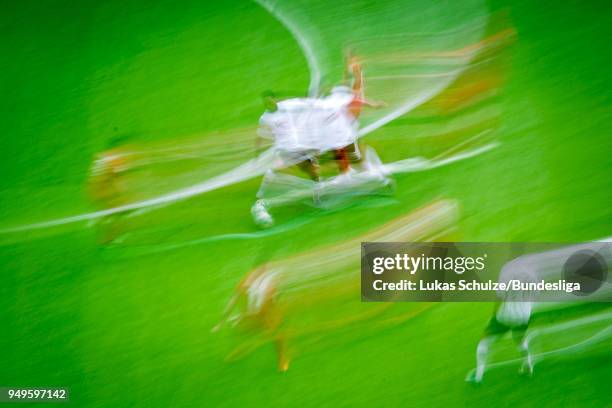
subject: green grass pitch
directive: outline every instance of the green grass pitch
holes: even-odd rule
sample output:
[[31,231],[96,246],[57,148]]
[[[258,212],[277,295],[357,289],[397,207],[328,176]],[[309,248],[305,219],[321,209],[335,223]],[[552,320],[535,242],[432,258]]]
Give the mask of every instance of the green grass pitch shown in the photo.
[[[238,280],[265,254],[277,259],[354,237],[438,197],[456,198],[461,206],[460,237],[467,241],[579,242],[609,236],[612,223],[612,167],[609,40],[611,23],[609,4],[573,1],[451,2],[415,0],[357,1],[294,1],[295,10],[307,6],[309,24],[321,28],[315,41],[326,85],[341,77],[341,50],[351,33],[373,37],[384,31],[438,31],[469,17],[506,9],[517,35],[504,96],[498,148],[475,158],[429,171],[398,176],[396,197],[373,204],[365,200],[343,210],[322,212],[297,206],[282,210],[281,221],[305,220],[302,226],[254,239],[199,239],[255,231],[249,212],[260,179],[252,179],[144,213],[130,219],[137,237],[118,248],[98,248],[94,229],[84,223],[0,236],[0,386],[68,386],[74,406],[108,407],[393,406],[610,406],[611,355],[610,342],[590,351],[538,364],[534,379],[520,378],[514,366],[489,372],[482,387],[471,387],[463,378],[474,365],[474,349],[493,307],[485,303],[438,303],[418,317],[401,324],[376,330],[366,324],[339,328],[304,342],[288,373],[277,373],[273,345],[268,345],[235,362],[224,361],[237,339],[231,333],[210,333]],[[254,144],[253,130],[262,111],[259,94],[266,89],[306,91],[310,80],[309,66],[295,38],[275,17],[253,1],[142,1],[72,2],[59,1],[5,2],[0,6],[1,85],[0,112],[0,229],[96,210],[83,190],[92,158],[115,133],[133,134],[135,143],[164,146],[177,139],[210,143],[211,159],[158,167],[134,177],[153,180],[136,193],[144,197],[186,186],[240,164],[244,156],[225,161],[211,153],[238,138]],[[410,145],[395,147],[386,144],[384,136],[399,130],[392,123],[365,137],[385,161],[411,156]]]

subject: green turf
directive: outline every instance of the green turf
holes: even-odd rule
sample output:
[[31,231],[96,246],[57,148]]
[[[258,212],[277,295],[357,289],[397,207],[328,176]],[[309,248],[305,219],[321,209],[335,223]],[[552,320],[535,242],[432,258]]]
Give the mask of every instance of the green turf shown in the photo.
[[[610,60],[607,47],[612,21],[608,4],[552,1],[454,5],[433,2],[396,0],[381,2],[293,2],[293,13],[308,5],[307,21],[321,28],[314,43],[325,47],[321,55],[326,84],[340,78],[340,49],[353,34],[441,30],[471,16],[507,7],[517,36],[504,95],[499,148],[481,156],[431,171],[398,176],[396,198],[361,202],[342,211],[320,212],[298,206],[283,210],[281,221],[305,220],[304,226],[259,239],[196,240],[224,234],[256,232],[248,214],[259,180],[251,180],[146,213],[130,220],[136,236],[118,248],[98,248],[94,229],[79,225],[0,237],[0,349],[0,386],[69,386],[75,406],[461,406],[517,405],[522,406],[609,406],[610,344],[568,359],[541,363],[533,380],[517,377],[516,366],[492,372],[480,388],[469,387],[463,378],[474,362],[474,348],[492,308],[489,304],[440,304],[405,324],[375,330],[367,325],[339,329],[304,341],[288,373],[276,373],[272,344],[232,363],[223,361],[237,339],[231,333],[210,334],[237,281],[263,257],[278,258],[352,238],[437,197],[456,198],[461,205],[460,238],[469,241],[522,241],[573,242],[610,236],[611,217]],[[83,189],[92,157],[116,133],[129,133],[141,145],[202,136],[206,141],[222,135],[230,142],[238,130],[254,128],[261,111],[258,94],[267,88],[304,91],[309,83],[309,69],[296,41],[279,22],[254,2],[142,2],[130,0],[95,5],[56,1],[3,3],[0,22],[3,50],[0,157],[0,228],[94,210]],[[156,169],[146,192],[165,191],[194,182],[217,164],[197,162],[187,166]],[[369,136],[384,161],[412,146],[387,146],[383,140],[395,129],[391,124]]]

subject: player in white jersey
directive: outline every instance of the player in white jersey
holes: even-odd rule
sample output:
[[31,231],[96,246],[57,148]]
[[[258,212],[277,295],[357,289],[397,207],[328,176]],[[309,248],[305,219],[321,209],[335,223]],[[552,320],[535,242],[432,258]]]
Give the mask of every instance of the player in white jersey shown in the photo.
[[[363,77],[361,66],[356,57],[348,57],[347,62],[347,70],[353,77],[352,87],[346,86],[335,86],[329,96],[321,98],[293,98],[279,101],[271,91],[267,91],[262,94],[265,110],[260,119],[258,137],[272,140],[275,151],[287,167],[297,164],[314,182],[319,182],[319,158],[321,154],[332,151],[338,164],[340,172],[348,175],[350,168],[350,161],[360,161],[361,157],[357,143],[358,119],[363,105],[374,107],[382,106],[381,103],[366,101],[363,97]],[[274,173],[268,172],[257,195],[258,199],[252,208],[252,214],[257,223],[263,226],[272,226],[273,220],[267,209],[263,196],[267,180],[273,179]],[[319,201],[316,188],[313,196],[314,202]]]
[[[510,332],[523,358],[523,363],[520,370],[521,374],[532,375],[533,371],[533,360],[525,336],[531,317],[535,292],[526,290],[499,291],[498,296],[504,300],[497,303],[492,316],[477,347],[477,365],[473,377],[467,379],[478,384],[482,381],[486,368],[490,346],[501,338],[505,333]],[[505,265],[500,274],[499,281],[507,284],[512,280],[517,280],[521,282],[535,282],[536,278],[534,270],[525,259],[518,258]]]
[[[337,152],[349,145],[355,143],[357,138],[357,128],[355,122],[348,109],[355,96],[349,87],[335,87],[329,96],[322,98],[295,98],[277,101],[273,93],[269,91],[263,94],[266,110],[260,119],[258,137],[273,140],[273,148],[286,167],[296,165],[310,177],[315,182],[319,182],[319,158],[321,154],[332,151],[338,156]],[[257,222],[263,226],[270,226],[273,220],[267,211],[263,197],[266,187],[275,177],[274,173],[270,173],[265,177],[258,195],[258,200],[252,209],[253,216]],[[340,172],[345,173],[348,169],[348,161],[338,160]],[[315,191],[312,199],[317,200]]]
[[318,156],[319,152],[317,144],[317,129],[312,120],[315,99],[308,98],[295,98],[279,101],[271,91],[265,91],[262,97],[266,109],[260,119],[258,133],[258,137],[272,140],[275,149],[285,164],[289,166],[296,164],[309,175],[313,181],[319,181]]
[[[295,98],[279,101],[274,93],[268,90],[261,95],[265,109],[260,119],[258,133],[258,145],[262,138],[272,140],[274,151],[285,167],[296,165],[314,181],[318,182],[320,178],[319,174],[318,149],[316,144],[317,136],[313,122],[314,99],[308,98]],[[269,227],[275,222],[268,210],[264,197],[264,193],[269,180],[273,179],[275,175],[270,169],[265,175],[257,195],[257,200],[251,209],[252,216],[257,224],[263,227]]]

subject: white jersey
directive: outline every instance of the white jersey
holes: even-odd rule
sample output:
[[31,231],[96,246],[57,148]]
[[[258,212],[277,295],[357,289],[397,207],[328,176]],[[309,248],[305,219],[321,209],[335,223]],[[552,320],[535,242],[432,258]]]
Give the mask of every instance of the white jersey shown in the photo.
[[356,141],[357,132],[348,110],[348,106],[352,99],[352,94],[335,92],[328,97],[319,99],[309,98],[295,98],[282,101],[278,103],[278,109],[274,112],[266,112],[261,116],[258,134],[262,137],[273,139],[275,148],[281,151],[292,152],[315,151],[320,153],[346,146]]
[[533,305],[533,301],[530,299],[521,299],[519,300],[507,300],[502,303],[496,313],[496,317],[499,322],[511,328],[515,327],[526,326],[530,321]]
[[309,118],[313,111],[313,100],[308,98],[295,98],[279,102],[277,111],[271,112],[265,111],[260,120],[260,126],[258,134],[263,137],[273,139],[275,148],[282,151],[294,152],[298,151],[311,150],[315,148],[313,129],[314,122]]
[[347,87],[337,87],[332,90],[331,96],[317,100],[317,106],[320,116],[320,126],[322,130],[322,135],[319,141],[320,145],[319,148],[324,151],[344,147],[353,143],[357,140],[357,124],[354,118],[350,113],[348,108],[354,97],[352,90]]
[[[503,300],[495,316],[499,322],[509,327],[514,327],[527,325],[530,319],[533,307],[533,304],[536,292],[528,290],[512,290],[508,291],[499,291],[498,294]],[[532,266],[526,258],[522,257],[514,260],[506,264],[500,273],[499,281],[507,284],[514,279],[524,283],[536,282],[537,278]]]

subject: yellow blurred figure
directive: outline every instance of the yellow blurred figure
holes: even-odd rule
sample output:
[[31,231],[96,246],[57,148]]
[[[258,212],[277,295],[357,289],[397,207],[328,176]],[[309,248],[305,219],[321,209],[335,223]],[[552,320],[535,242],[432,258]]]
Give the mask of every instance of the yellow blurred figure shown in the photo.
[[[250,330],[253,336],[251,340],[234,351],[230,357],[237,357],[271,340],[276,346],[279,370],[286,371],[290,363],[289,341],[303,335],[327,330],[370,318],[390,307],[392,303],[368,303],[366,307],[355,301],[360,291],[359,263],[361,258],[361,242],[425,242],[449,240],[454,236],[458,213],[457,203],[450,200],[439,200],[398,218],[370,232],[333,246],[312,251],[285,259],[259,265],[241,280],[227,306],[221,322],[212,329],[217,332],[224,323],[232,322],[234,326]],[[430,306],[422,302],[409,310],[407,315],[398,319],[403,321]],[[397,315],[387,321],[398,321]]]
[[[109,149],[97,154],[90,169],[88,188],[89,195],[99,208],[103,210],[121,206],[128,203],[128,189],[126,181],[126,175],[133,167],[133,156],[128,147],[121,144],[121,139],[114,139],[109,145]],[[113,214],[102,218],[98,223],[100,230],[100,244],[107,244],[114,241],[124,233],[123,222],[124,214]]]

